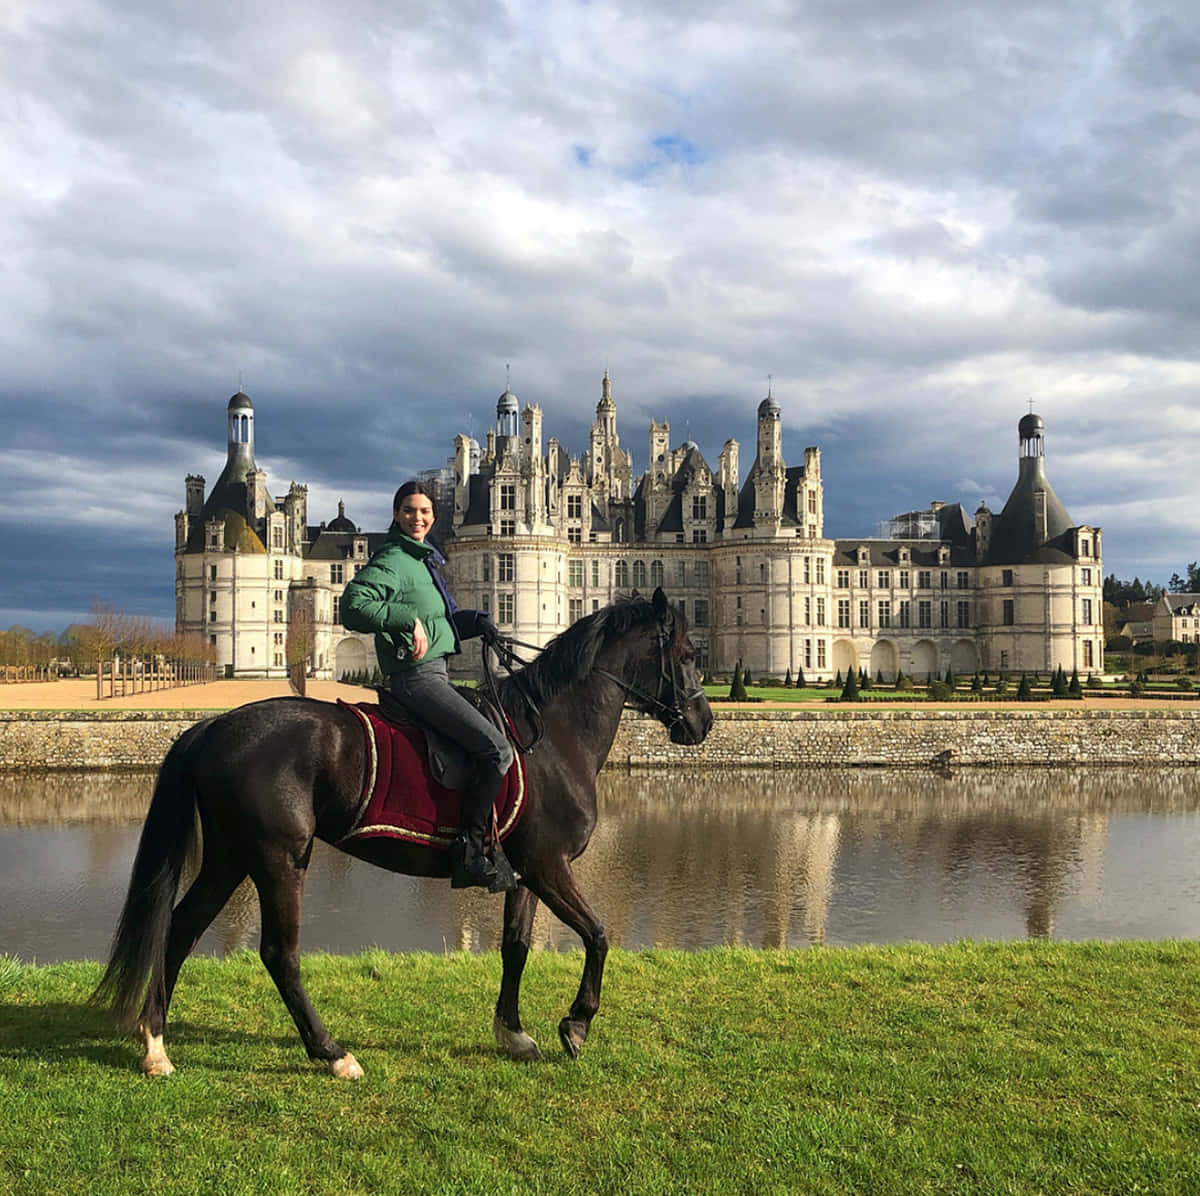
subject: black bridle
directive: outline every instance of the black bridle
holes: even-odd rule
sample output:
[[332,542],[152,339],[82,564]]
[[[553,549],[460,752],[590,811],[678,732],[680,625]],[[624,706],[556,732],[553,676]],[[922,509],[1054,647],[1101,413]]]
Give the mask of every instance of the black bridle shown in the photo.
[[[660,621],[657,634],[660,664],[657,691],[652,695],[607,670],[596,668],[593,672],[615,683],[625,692],[627,699],[633,699],[642,712],[659,718],[669,731],[686,719],[685,706],[705,695],[700,685],[687,690],[683,674],[683,663],[668,651],[672,636],[664,622]],[[539,652],[540,646],[508,637],[496,636],[484,645],[491,648],[512,679],[529,713],[533,734],[527,744],[520,743],[505,718],[506,731],[514,747],[521,753],[529,753],[544,736],[544,723],[540,710],[514,666],[524,667],[531,662],[520,657],[514,649],[518,647]],[[483,668],[489,697],[498,710],[503,713],[490,663],[488,651],[483,651]],[[669,690],[670,700],[664,700],[664,693]]]
[[[683,674],[683,662],[668,651],[671,635],[665,624],[660,621],[657,636],[660,660],[660,666],[657,690],[653,696],[604,669],[594,669],[596,673],[612,681],[625,691],[627,698],[632,698],[639,703],[642,712],[659,718],[669,730],[685,720],[685,706],[703,696],[703,689],[699,686],[691,690],[686,689]],[[669,687],[670,701],[664,701],[663,694]]]

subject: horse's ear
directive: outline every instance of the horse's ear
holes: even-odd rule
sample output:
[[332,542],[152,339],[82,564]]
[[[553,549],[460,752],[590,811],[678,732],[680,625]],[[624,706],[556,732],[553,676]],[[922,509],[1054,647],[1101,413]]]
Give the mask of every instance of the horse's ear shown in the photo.
[[656,615],[660,621],[665,621],[669,613],[669,605],[665,594],[661,586],[655,588],[652,598],[652,604]]

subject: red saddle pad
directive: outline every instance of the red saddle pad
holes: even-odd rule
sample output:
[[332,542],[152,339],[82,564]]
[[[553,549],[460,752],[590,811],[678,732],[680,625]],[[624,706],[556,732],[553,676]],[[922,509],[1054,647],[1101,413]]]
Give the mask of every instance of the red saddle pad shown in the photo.
[[[457,836],[461,823],[459,794],[436,783],[430,771],[424,733],[417,725],[398,725],[382,717],[377,704],[338,702],[358,717],[364,734],[367,764],[359,807],[352,828],[339,842],[358,838],[389,837],[446,850]],[[518,752],[498,794],[495,808],[499,836],[502,840],[516,827],[525,805],[525,771],[523,758]]]

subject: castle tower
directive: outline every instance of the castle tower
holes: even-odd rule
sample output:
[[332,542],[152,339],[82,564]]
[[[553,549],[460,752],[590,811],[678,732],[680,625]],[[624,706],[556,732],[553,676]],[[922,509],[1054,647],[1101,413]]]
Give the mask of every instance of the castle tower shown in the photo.
[[757,424],[757,456],[754,469],[755,481],[755,503],[754,518],[755,526],[778,526],[782,514],[785,478],[785,466],[782,454],[781,408],[770,392],[759,405]]

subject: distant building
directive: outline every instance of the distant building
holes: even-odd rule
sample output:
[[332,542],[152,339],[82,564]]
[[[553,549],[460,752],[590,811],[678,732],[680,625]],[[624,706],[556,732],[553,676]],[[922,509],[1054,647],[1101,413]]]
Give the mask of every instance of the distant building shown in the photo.
[[[690,440],[671,448],[669,424],[650,422],[647,471],[635,476],[632,455],[620,442],[610,380],[605,374],[587,449],[574,458],[553,437],[543,442],[543,412],[504,390],[483,448],[464,434],[455,438],[451,468],[426,472],[438,488],[442,542],[450,561],[448,572],[460,604],[489,610],[503,631],[539,644],[624,591],[662,586],[685,610],[702,668],[727,673],[739,659],[759,678],[803,670],[808,678],[827,678],[855,667],[892,681],[899,670],[920,680],[944,673],[1099,670],[1103,651],[1101,530],[1072,523],[1045,475],[1043,421],[1031,413],[1019,421],[1018,479],[1001,513],[940,503],[884,521],[881,538],[825,539],[820,450],[809,446],[800,465],[787,466],[782,455],[782,408],[771,394],[758,407],[754,462],[741,480],[738,442],[727,440],[713,469]],[[272,500],[253,458],[253,408],[241,393],[230,400],[227,466],[206,500],[203,478],[188,477],[186,508],[176,516],[177,627],[207,633],[225,670],[234,676],[284,676],[287,623],[295,610],[311,611],[315,631],[309,667],[321,678],[375,666],[371,639],[341,629],[337,610],[343,584],[382,542],[385,532],[363,533],[340,511],[328,525],[307,525],[307,488],[293,483],[287,495]]]
[[1155,643],[1163,643],[1171,641],[1186,643],[1200,643],[1200,594],[1166,593],[1153,606],[1152,625],[1152,638]]

